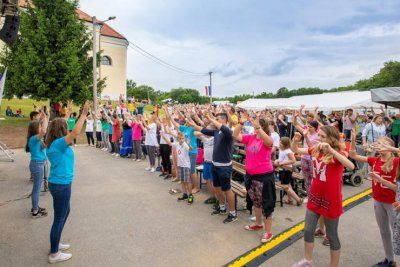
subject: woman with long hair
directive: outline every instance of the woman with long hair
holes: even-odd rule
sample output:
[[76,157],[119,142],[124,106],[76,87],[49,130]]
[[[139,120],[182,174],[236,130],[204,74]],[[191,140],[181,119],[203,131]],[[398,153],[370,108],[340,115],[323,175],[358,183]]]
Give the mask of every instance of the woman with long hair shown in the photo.
[[[265,227],[265,232],[262,236],[261,241],[263,243],[267,242],[274,237],[271,231],[272,225],[272,215],[274,211],[276,199],[274,171],[271,158],[273,147],[273,140],[270,136],[269,125],[267,121],[263,119],[255,118],[250,120],[255,130],[255,134],[241,134],[242,128],[245,122],[249,120],[247,116],[242,116],[238,125],[233,132],[233,136],[235,140],[246,145],[246,159],[245,163],[246,175],[246,183],[248,207],[254,206],[256,217],[255,223],[245,226],[245,230],[254,231],[263,229],[263,221]],[[263,214],[266,219],[263,220]]]
[[50,123],[46,137],[47,153],[48,158],[51,164],[49,178],[49,188],[53,199],[54,217],[53,223],[51,228],[50,237],[51,248],[48,260],[51,263],[65,261],[71,258],[72,254],[60,252],[69,249],[70,245],[60,243],[63,228],[70,212],[71,185],[74,178],[74,153],[70,146],[74,138],[78,136],[81,131],[89,110],[89,101],[86,101],[83,107],[82,113],[75,125],[72,131],[68,133],[66,120],[56,118]]
[[149,167],[146,168],[146,170],[151,172],[155,172],[156,149],[159,146],[157,138],[157,126],[156,121],[157,119],[155,114],[151,114],[153,115],[149,118],[147,124],[144,120],[143,123],[146,130],[145,142],[147,153],[149,157]]
[[372,190],[374,202],[374,210],[375,216],[380,232],[385,254],[385,259],[373,266],[395,266],[392,236],[393,227],[394,227],[395,214],[392,205],[396,200],[396,193],[381,181],[385,180],[394,185],[396,185],[396,172],[399,165],[399,158],[395,158],[394,154],[390,151],[383,151],[379,149],[382,145],[394,147],[394,141],[388,137],[379,137],[376,142],[372,147],[375,152],[379,152],[379,156],[362,156],[357,154],[356,151],[355,140],[356,138],[354,130],[351,135],[351,149],[349,155],[354,160],[368,164],[371,169],[370,177],[373,178],[372,186]]
[[142,148],[141,144],[143,135],[144,127],[142,121],[142,115],[138,114],[139,115],[136,115],[134,120],[131,125],[132,129],[132,135],[133,149],[135,154],[135,158],[133,160],[140,162],[142,159]]
[[347,157],[345,150],[345,145],[338,130],[332,126],[322,126],[318,132],[320,143],[308,148],[299,148],[298,146],[302,137],[300,133],[296,132],[293,139],[291,147],[293,152],[304,155],[312,155],[314,178],[310,187],[305,218],[304,238],[305,244],[305,258],[292,266],[295,267],[302,267],[315,266],[312,260],[312,255],[314,247],[314,234],[318,223],[318,219],[323,215],[326,228],[326,233],[329,240],[331,252],[330,255],[330,266],[333,267],[339,266],[340,252],[341,247],[338,232],[339,217],[343,213],[342,198],[342,177],[345,166],[348,169],[354,169],[354,165]]
[[114,145],[114,151],[113,155],[117,157],[119,157],[120,156],[119,151],[120,153],[120,148],[119,141],[121,137],[120,121],[118,116],[115,112],[113,115],[112,128],[112,140],[111,140]]
[[26,152],[30,152],[30,158],[31,158],[29,166],[31,174],[31,177],[33,177],[33,185],[32,192],[31,196],[32,206],[31,212],[32,218],[38,218],[42,217],[47,216],[46,209],[39,207],[39,202],[40,190],[43,179],[45,175],[45,165],[47,160],[46,151],[46,146],[44,142],[43,143],[43,138],[46,133],[48,122],[47,116],[42,110],[39,121],[33,121],[29,124],[27,137]]

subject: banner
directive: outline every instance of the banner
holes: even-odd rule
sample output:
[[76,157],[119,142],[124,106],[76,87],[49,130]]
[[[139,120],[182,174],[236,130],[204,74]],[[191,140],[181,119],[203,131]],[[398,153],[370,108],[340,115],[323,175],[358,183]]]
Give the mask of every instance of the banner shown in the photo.
[[1,107],[1,103],[3,96],[4,90],[6,77],[7,71],[7,67],[4,72],[5,73],[0,74],[0,105]]
[[206,96],[210,96],[211,98],[212,95],[211,86],[205,86],[205,94]]

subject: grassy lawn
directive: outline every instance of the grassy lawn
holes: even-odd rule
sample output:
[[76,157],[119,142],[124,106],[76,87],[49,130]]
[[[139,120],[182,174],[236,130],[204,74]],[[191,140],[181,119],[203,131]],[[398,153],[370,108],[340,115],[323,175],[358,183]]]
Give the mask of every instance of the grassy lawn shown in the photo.
[[[30,99],[10,99],[12,100],[3,99],[1,103],[1,109],[0,118],[4,118],[4,120],[0,120],[0,141],[4,142],[11,148],[19,148],[25,146],[26,141],[26,137],[27,127],[30,120],[29,113],[34,110],[33,105],[34,104],[39,108],[46,105],[49,111],[49,101],[37,101]],[[5,110],[9,105],[12,110],[15,114],[17,109],[21,108],[24,118],[8,117],[5,114]],[[86,143],[86,139],[83,127],[82,132],[78,139],[78,143]],[[154,106],[146,105],[144,111],[145,114],[149,114],[154,111]],[[160,117],[164,117],[164,113],[160,111]],[[79,109],[79,105],[74,108],[77,112]],[[114,107],[118,102],[113,102]]]

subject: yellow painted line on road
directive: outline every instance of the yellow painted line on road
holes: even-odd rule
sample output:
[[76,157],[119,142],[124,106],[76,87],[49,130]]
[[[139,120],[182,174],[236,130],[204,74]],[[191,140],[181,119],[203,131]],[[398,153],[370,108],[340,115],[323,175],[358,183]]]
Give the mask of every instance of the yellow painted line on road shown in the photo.
[[[305,222],[303,221],[294,226],[286,231],[281,233],[269,242],[262,245],[249,252],[227,266],[235,267],[244,266],[256,258],[274,248],[300,232],[304,230]],[[348,198],[343,201],[343,208],[371,194],[373,189],[367,189],[367,190]]]

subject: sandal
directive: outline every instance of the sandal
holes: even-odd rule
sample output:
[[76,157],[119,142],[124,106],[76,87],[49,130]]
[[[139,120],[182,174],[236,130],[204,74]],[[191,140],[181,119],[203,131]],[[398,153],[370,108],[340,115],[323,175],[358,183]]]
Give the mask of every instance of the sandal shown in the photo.
[[181,192],[181,190],[179,189],[171,189],[170,188],[169,193],[173,195]]
[[176,177],[172,179],[172,182],[177,182],[181,180],[177,177]]
[[303,198],[300,198],[300,201],[296,203],[297,206],[301,206],[303,204],[304,200]]
[[284,203],[289,205],[293,205],[293,201],[291,200],[285,200]]
[[254,231],[263,229],[263,225],[251,224],[252,225],[247,225],[243,228],[246,230],[250,231]]

